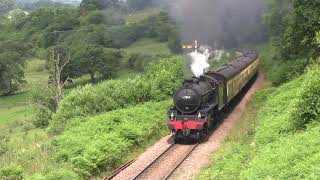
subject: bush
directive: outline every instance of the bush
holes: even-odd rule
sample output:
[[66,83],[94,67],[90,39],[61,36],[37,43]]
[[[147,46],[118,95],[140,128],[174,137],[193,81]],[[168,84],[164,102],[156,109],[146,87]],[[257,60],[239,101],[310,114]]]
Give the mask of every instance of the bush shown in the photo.
[[182,71],[183,66],[180,60],[176,58],[174,58],[169,60],[161,61],[153,65],[149,66],[146,77],[150,83],[151,87],[150,91],[151,99],[156,100],[162,100],[167,98],[171,98],[176,90],[182,85],[183,79],[183,69]]
[[278,86],[293,79],[298,77],[302,74],[304,73],[305,68],[307,65],[307,61],[305,60],[295,60],[291,61],[286,61],[278,63],[276,63],[275,67],[273,67],[269,77],[272,81],[274,85]]
[[33,122],[32,120],[32,122],[35,127],[40,128],[45,128],[49,125],[49,121],[51,120],[53,112],[48,108],[44,107],[37,107],[39,108],[35,108],[33,112],[34,112]]
[[296,104],[293,112],[292,119],[294,120],[295,126],[296,128],[300,129],[306,127],[307,124],[313,121],[317,121],[320,114],[320,65],[315,65],[309,69],[305,77],[303,78],[305,79],[302,85],[301,87],[300,85],[301,90],[300,94],[299,99]]
[[153,137],[162,136],[161,132],[166,127],[165,122],[166,112],[172,101],[165,101],[163,102],[151,102],[125,109],[117,110],[96,116],[73,120],[83,122],[68,129],[60,136],[55,139],[52,143],[55,150],[55,159],[60,162],[71,162],[73,165],[76,172],[86,177],[96,173],[99,173],[101,169],[109,170],[109,171],[113,169],[125,160],[126,156],[131,153],[133,149],[141,147],[145,141]]
[[181,60],[178,56],[174,58],[166,59],[162,60],[150,67],[147,71],[146,75],[137,77],[133,79],[123,80],[112,80],[101,83],[97,85],[87,85],[84,87],[79,88],[72,91],[62,100],[56,114],[53,115],[53,119],[51,123],[51,132],[59,132],[63,130],[65,126],[74,121],[80,120],[75,117],[83,117],[97,114],[121,108],[123,108],[143,102],[154,100],[163,100],[171,97],[174,92],[182,83],[182,69]]
[[279,86],[282,84],[294,79],[298,77],[303,74],[305,69],[308,64],[308,60],[307,59],[287,60],[286,61],[282,60],[281,59],[277,53],[279,51],[273,47],[272,44],[268,44],[265,46],[263,46],[259,52],[261,52],[260,55],[262,61],[261,61],[263,69],[267,76],[269,80],[271,80],[274,85]]
[[23,169],[19,166],[7,166],[9,167],[4,167],[0,169],[0,179],[4,179],[17,180],[23,179]]
[[33,106],[34,113],[33,114],[33,124],[38,128],[44,128],[48,126],[49,122],[51,119],[52,115],[56,110],[55,92],[54,87],[53,87],[46,82],[45,81],[41,81],[39,82],[34,82],[31,87],[30,94],[30,100]]

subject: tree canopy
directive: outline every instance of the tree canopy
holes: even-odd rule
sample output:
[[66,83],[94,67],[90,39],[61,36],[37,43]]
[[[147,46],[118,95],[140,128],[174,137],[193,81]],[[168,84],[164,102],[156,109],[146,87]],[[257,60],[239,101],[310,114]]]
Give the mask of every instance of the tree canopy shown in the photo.
[[320,56],[320,51],[319,47],[316,43],[316,32],[320,30],[320,15],[320,1],[289,0],[268,0],[269,11],[266,15],[266,21],[269,27],[269,32],[272,37],[274,43],[277,47],[281,56],[285,59],[291,59],[305,57],[314,58]]
[[18,42],[6,41],[0,41],[0,95],[6,94],[11,94],[18,90],[20,85],[24,83],[24,78],[23,67],[25,60],[23,57],[25,56],[27,48],[25,44],[22,44]]
[[[0,36],[5,41],[17,41],[32,45],[28,47],[28,53],[40,59],[49,59],[53,50],[63,50],[72,57],[61,77],[64,78],[68,77],[77,78],[85,74],[90,74],[92,82],[98,77],[103,79],[112,78],[119,67],[120,62],[123,58],[123,53],[120,49],[125,48],[140,39],[145,38],[152,38],[162,42],[167,42],[170,49],[174,52],[179,52],[180,43],[175,23],[171,21],[169,15],[163,12],[151,14],[136,21],[128,21],[128,17],[132,14],[132,10],[127,9],[129,5],[135,4],[140,7],[139,3],[143,1],[129,2],[129,0],[127,5],[124,1],[114,0],[83,0],[80,7],[64,7],[60,8],[44,7],[32,10],[29,14],[21,13],[10,19],[0,16],[0,26],[2,30]],[[21,62],[26,56],[22,52],[21,54],[10,51],[6,47],[6,51],[2,49],[2,70],[6,63]],[[9,91],[16,90],[15,87],[22,83],[23,75],[22,66],[17,66],[18,70],[9,72],[15,72],[16,76],[11,75],[14,80]],[[50,5],[50,0],[42,0],[43,3]],[[6,0],[1,3],[6,2],[8,8],[11,0]],[[2,77],[8,76],[3,69]],[[11,62],[7,59],[16,59]]]

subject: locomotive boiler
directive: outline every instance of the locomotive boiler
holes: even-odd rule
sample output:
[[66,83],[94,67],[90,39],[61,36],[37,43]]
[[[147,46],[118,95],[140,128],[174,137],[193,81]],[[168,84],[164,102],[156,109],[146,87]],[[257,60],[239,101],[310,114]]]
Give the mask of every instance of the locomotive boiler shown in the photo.
[[182,87],[175,94],[173,100],[174,104],[168,111],[168,127],[171,131],[174,140],[178,140],[182,138],[193,137],[199,142],[203,136],[204,137],[218,120],[225,108],[227,108],[229,104],[258,72],[259,62],[260,61],[257,52],[250,50],[239,50],[237,53],[237,58],[232,62],[223,66],[215,71],[208,71],[198,78],[196,77],[185,81]]

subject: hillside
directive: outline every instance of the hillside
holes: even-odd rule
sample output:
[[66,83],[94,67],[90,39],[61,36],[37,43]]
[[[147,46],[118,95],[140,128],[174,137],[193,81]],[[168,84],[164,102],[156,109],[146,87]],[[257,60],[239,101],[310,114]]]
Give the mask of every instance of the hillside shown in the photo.
[[[288,82],[278,87],[270,87],[257,93],[250,103],[248,108],[248,112],[241,118],[241,122],[224,143],[221,149],[213,156],[212,163],[199,175],[198,179],[263,179],[267,178],[276,179],[289,179],[294,178],[311,179],[320,176],[319,166],[315,163],[319,160],[319,139],[317,138],[320,126],[319,121],[319,102],[320,95],[318,89],[320,80],[319,65],[312,65],[302,76]],[[272,61],[270,54],[262,53],[265,61]]]
[[[122,164],[141,155],[155,143],[156,153],[152,147],[150,153],[156,155],[162,149],[157,147],[159,140],[164,137],[169,138],[161,143],[171,146],[172,138],[168,133],[168,110],[171,118],[181,116],[174,121],[185,129],[185,120],[194,124],[192,132],[208,133],[200,131],[210,119],[216,123],[212,136],[203,138],[202,143],[176,142],[165,158],[175,164],[174,160],[188,161],[194,147],[206,155],[197,152],[197,158],[209,163],[204,168],[200,162],[198,167],[187,166],[186,170],[203,169],[196,177],[186,177],[201,179],[318,179],[320,175],[320,142],[319,137],[320,128],[320,1],[284,0],[206,1],[200,2],[192,0],[175,1],[161,0],[81,0],[81,7],[78,0],[19,0],[20,4],[13,0],[0,1],[0,180],[11,180],[102,179],[109,175]],[[202,78],[190,81],[193,85],[206,90],[201,97],[181,96],[182,102],[189,110],[187,99],[198,100],[194,112],[188,113],[178,109],[172,98],[183,83],[186,73],[194,68],[203,72],[209,63],[213,69],[223,66],[238,56],[237,48],[255,49],[261,57],[260,71],[263,75],[259,82],[264,89],[255,92],[253,88],[243,102],[240,109],[231,107],[241,98],[234,99],[221,114],[216,114],[214,100],[221,100],[220,93],[239,92],[229,88],[224,92],[216,88],[220,78],[207,82]],[[253,52],[254,58],[247,54],[234,64],[257,60]],[[229,65],[225,70],[235,71],[238,65]],[[162,163],[167,170],[180,170]],[[25,13],[10,10],[18,8],[29,12]],[[183,49],[183,44],[193,44],[191,48]],[[228,121],[228,111],[236,112]],[[176,152],[181,146],[186,152]],[[206,107],[210,113],[201,113]],[[186,57],[195,54],[192,60]],[[233,76],[242,80],[242,76]],[[180,169],[183,175],[189,175]],[[208,58],[212,54],[217,57]],[[144,168],[138,163],[137,167]]]

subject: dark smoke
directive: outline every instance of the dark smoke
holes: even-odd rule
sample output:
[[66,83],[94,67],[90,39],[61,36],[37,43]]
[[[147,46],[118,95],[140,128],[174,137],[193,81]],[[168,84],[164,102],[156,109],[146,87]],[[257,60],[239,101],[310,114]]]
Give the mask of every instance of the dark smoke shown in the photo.
[[192,42],[192,40],[197,40],[202,44],[207,44],[213,47],[219,48],[223,47],[228,48],[243,46],[249,46],[260,42],[266,39],[266,29],[263,24],[263,16],[265,9],[265,5],[264,0],[175,0],[170,3],[169,7],[171,16],[175,19],[179,26],[183,42],[185,43]]

